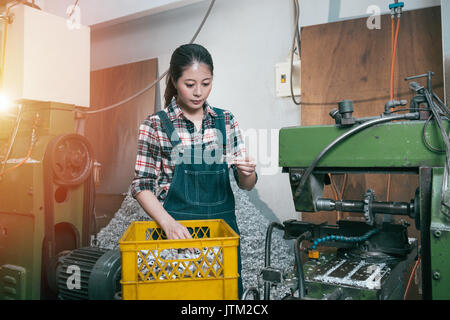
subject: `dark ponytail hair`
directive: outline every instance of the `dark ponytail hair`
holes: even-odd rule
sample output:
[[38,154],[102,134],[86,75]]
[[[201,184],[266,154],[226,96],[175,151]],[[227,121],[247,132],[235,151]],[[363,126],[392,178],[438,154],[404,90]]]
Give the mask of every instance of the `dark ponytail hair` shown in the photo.
[[212,58],[210,54],[207,49],[200,45],[196,44],[185,44],[177,48],[173,53],[171,57],[170,66],[166,82],[166,88],[164,96],[165,100],[165,106],[169,105],[173,97],[177,95],[177,91],[173,83],[178,81],[178,80],[182,75],[185,69],[197,62],[206,64],[209,68],[212,75],[213,73],[213,63]]

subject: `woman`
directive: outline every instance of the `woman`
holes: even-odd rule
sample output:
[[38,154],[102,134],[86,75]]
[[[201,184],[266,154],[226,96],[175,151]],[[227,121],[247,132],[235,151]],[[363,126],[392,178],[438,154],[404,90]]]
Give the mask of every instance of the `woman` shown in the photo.
[[[257,180],[254,160],[246,156],[245,147],[237,122],[231,112],[212,107],[206,102],[212,88],[213,74],[213,62],[210,54],[205,48],[197,44],[181,45],[175,50],[171,58],[165,94],[165,109],[147,117],[140,128],[136,166],[136,175],[132,183],[132,194],[148,214],[165,232],[169,239],[188,239],[192,237],[187,229],[176,220],[223,219],[239,234],[239,230],[236,223],[234,198],[229,179],[229,167],[232,171],[240,189],[252,190]],[[241,273],[241,258],[238,246],[238,272]],[[240,298],[243,290],[241,277],[238,282]],[[228,163],[222,160],[228,159]]]

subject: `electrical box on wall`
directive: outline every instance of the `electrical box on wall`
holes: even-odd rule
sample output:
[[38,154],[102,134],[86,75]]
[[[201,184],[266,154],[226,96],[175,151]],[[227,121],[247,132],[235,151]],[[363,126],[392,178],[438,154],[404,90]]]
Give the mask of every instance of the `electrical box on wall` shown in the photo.
[[83,107],[89,107],[90,101],[90,28],[83,26],[70,29],[67,24],[67,19],[21,4],[13,7],[10,12],[14,15],[12,23],[7,26],[6,38],[3,87],[4,94],[14,101],[20,100],[49,101],[75,105]]
[[[291,97],[291,89],[290,85],[291,77],[291,66],[290,62],[285,62],[276,64],[276,97]],[[301,96],[301,60],[294,60],[293,65],[293,75],[292,79],[294,96]]]

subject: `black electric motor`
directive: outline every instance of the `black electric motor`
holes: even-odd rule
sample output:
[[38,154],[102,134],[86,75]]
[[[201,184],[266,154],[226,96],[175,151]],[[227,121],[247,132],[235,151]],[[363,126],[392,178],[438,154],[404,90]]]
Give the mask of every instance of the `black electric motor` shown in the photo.
[[120,296],[121,286],[120,282],[121,276],[121,255],[119,250],[108,250],[95,247],[86,247],[60,253],[56,268],[56,286],[58,299],[67,300],[113,300]]

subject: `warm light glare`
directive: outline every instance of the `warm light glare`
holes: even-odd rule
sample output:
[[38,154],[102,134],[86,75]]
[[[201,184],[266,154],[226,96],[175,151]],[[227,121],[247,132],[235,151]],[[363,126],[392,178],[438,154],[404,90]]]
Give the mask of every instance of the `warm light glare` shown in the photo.
[[8,111],[11,107],[12,104],[10,100],[4,93],[0,93],[0,112],[4,112]]

